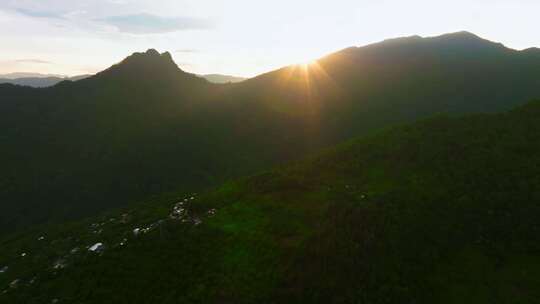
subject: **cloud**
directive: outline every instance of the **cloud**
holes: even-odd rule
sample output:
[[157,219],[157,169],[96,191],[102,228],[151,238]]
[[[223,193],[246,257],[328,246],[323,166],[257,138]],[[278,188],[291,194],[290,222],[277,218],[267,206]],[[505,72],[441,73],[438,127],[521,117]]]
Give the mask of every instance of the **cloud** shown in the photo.
[[15,11],[23,15],[28,17],[39,18],[61,19],[65,19],[64,18],[63,14],[56,12],[38,10],[34,10],[21,8],[16,8]]
[[120,5],[124,5],[129,3],[129,1],[127,0],[108,0],[109,3]]
[[52,62],[38,59],[20,59],[18,60],[14,60],[14,62],[19,63],[25,63],[42,64],[53,64]]
[[199,53],[200,51],[201,50],[193,49],[179,49],[173,52],[178,53]]
[[122,15],[106,17],[107,18],[96,19],[96,21],[102,22],[114,27],[121,32],[135,34],[152,34],[167,33],[186,30],[209,29],[213,27],[213,24],[207,20],[188,17],[166,17],[143,13],[142,14]]

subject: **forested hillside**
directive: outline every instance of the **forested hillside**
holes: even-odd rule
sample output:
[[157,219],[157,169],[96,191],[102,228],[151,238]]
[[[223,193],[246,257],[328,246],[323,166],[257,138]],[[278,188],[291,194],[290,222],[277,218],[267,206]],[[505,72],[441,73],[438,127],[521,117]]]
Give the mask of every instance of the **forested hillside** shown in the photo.
[[300,162],[230,183],[202,194],[172,193],[117,212],[66,225],[43,227],[31,232],[3,239],[0,244],[0,302],[13,303],[146,303],[512,303],[538,303],[540,279],[540,186],[538,172],[540,165],[540,102],[533,102],[504,114],[477,115],[455,118],[442,115],[408,125],[392,128],[352,141]]

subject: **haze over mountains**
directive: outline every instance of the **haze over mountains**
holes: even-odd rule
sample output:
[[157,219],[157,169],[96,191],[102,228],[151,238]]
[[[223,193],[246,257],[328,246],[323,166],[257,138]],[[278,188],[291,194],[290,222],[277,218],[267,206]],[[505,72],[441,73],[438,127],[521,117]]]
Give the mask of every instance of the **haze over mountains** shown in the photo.
[[460,114],[508,110],[540,95],[540,50],[516,51],[465,32],[431,38],[410,37],[390,40],[364,47],[352,47],[327,56],[308,66],[290,66],[229,86],[216,85],[179,69],[168,53],[159,54],[156,50],[133,54],[120,63],[94,76],[75,82],[65,82],[50,88],[39,90],[4,84],[0,86],[0,127],[5,131],[0,142],[4,172],[0,181],[0,200],[8,203],[1,206],[2,231],[14,230],[29,224],[89,215],[168,191],[193,191],[213,186],[229,179],[251,174],[274,165],[301,158],[320,149],[391,125],[405,123],[439,113]]
[[[92,76],[90,75],[82,75],[71,77],[67,77],[59,75],[50,75],[34,73],[12,73],[8,74],[0,75],[0,84],[5,83],[23,86],[27,86],[36,88],[51,87],[63,81],[77,81]],[[246,80],[246,78],[216,74],[200,75],[199,76],[213,83],[219,83],[223,84],[240,82]]]
[[43,75],[39,74],[25,73],[11,73],[13,74],[0,75],[0,84],[6,83],[15,85],[32,87],[37,88],[41,88],[53,86],[63,81],[75,81],[83,79],[92,76],[90,75],[82,75],[71,77],[63,77]]
[[236,83],[241,82],[246,80],[247,78],[240,77],[227,75],[213,74],[207,74],[205,75],[200,75],[200,76],[213,83]]
[[27,78],[66,78],[68,77],[64,75],[50,74],[46,74],[27,72],[13,72],[15,73],[0,74],[0,78],[5,79],[9,79],[14,80],[12,79]]

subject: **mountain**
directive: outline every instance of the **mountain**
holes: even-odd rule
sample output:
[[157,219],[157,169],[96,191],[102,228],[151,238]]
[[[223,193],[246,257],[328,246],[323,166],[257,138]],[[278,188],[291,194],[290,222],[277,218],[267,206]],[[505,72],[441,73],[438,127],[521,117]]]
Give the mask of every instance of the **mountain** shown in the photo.
[[90,75],[78,75],[80,76],[68,77],[34,77],[12,78],[13,79],[7,78],[0,78],[0,84],[6,83],[7,84],[11,84],[15,85],[32,87],[37,88],[41,88],[53,86],[63,81],[76,81],[92,76]]
[[200,77],[204,78],[210,82],[213,83],[223,84],[228,83],[236,83],[241,82],[246,80],[247,78],[232,76],[228,75],[214,74],[207,74],[205,75],[200,75]]
[[223,185],[217,189],[197,194],[169,194],[117,212],[62,226],[44,227],[0,241],[0,286],[7,288],[0,295],[0,301],[7,303],[48,303],[56,299],[60,303],[448,303],[537,303],[539,298],[540,258],[540,215],[538,174],[540,141],[540,100],[503,114],[475,115],[457,118],[441,115],[409,125],[391,128],[344,144],[294,164]]
[[0,127],[3,131],[0,137],[0,156],[3,173],[0,177],[0,201],[7,203],[0,205],[0,232],[7,233],[36,223],[55,222],[95,214],[170,191],[197,191],[218,185],[225,181],[298,159],[326,147],[393,125],[409,122],[438,113],[458,114],[503,111],[540,96],[540,53],[536,50],[516,51],[467,33],[457,33],[431,38],[410,37],[390,40],[363,47],[352,47],[329,55],[308,66],[290,66],[238,83],[225,86],[214,84],[179,69],[168,53],[161,54],[154,50],[135,54],[97,75],[75,82],[63,82],[53,87],[40,90],[0,84]]

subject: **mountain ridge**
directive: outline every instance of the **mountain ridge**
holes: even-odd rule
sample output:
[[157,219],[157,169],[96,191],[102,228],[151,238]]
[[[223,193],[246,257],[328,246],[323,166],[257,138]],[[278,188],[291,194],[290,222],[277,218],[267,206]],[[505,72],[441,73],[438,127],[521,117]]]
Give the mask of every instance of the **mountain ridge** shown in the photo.
[[[470,42],[477,46],[506,51],[512,51],[530,54],[536,54],[540,52],[536,46],[521,50],[517,50],[507,47],[502,43],[491,41],[466,30],[434,36],[423,36],[415,35],[404,37],[386,39],[379,42],[372,43],[364,46],[351,46],[322,57],[318,60],[323,60],[327,57],[334,56],[340,53],[347,53],[365,49],[386,47],[393,46],[413,45],[417,43],[428,44],[432,44],[441,41],[452,44],[470,46]],[[190,74],[182,70],[174,61],[170,52],[159,53],[156,49],[151,48],[143,52],[136,52],[128,56],[120,62],[99,73],[101,73],[126,64],[132,64],[137,63],[140,67],[145,61],[147,66],[154,64],[154,68],[160,68],[159,63],[161,64],[161,68],[166,67],[169,69],[177,69],[185,73]],[[247,80],[246,78],[219,74],[207,74],[205,75],[197,75],[213,83],[237,83]],[[276,70],[261,74],[252,78],[256,78],[282,70],[287,69],[293,66],[289,65]],[[80,75],[61,80],[70,80],[75,81],[80,79],[89,77],[91,75]],[[0,82],[1,83],[15,83],[8,78]],[[30,73],[12,73],[13,77],[18,74],[25,75]],[[41,78],[47,78],[47,74],[39,74]],[[45,87],[43,84],[38,87]],[[14,80],[21,77],[17,76]],[[3,75],[0,75],[1,80]]]
[[408,44],[416,42],[422,42],[428,44],[433,44],[442,42],[447,45],[451,45],[459,47],[472,45],[479,46],[503,49],[514,50],[503,45],[502,43],[489,40],[481,37],[469,31],[459,31],[457,32],[450,33],[434,36],[420,36],[416,35],[412,36],[383,40],[382,42],[371,44],[372,45],[376,45],[393,44],[404,43]]
[[64,82],[57,86],[38,90],[28,88],[0,85],[0,128],[5,130],[0,146],[3,152],[4,174],[0,178],[0,200],[11,203],[1,206],[2,231],[24,227],[30,223],[75,218],[122,206],[132,201],[182,187],[186,189],[204,189],[236,177],[248,175],[271,166],[290,162],[321,149],[392,125],[410,122],[439,113],[454,115],[504,111],[540,96],[540,58],[526,53],[499,51],[499,47],[477,48],[474,44],[467,53],[468,44],[457,46],[460,52],[449,51],[442,42],[420,40],[404,47],[383,45],[350,49],[325,56],[308,67],[296,65],[282,68],[233,85],[217,85],[181,70],[168,56],[155,51],[139,53],[92,77],[76,82]]

